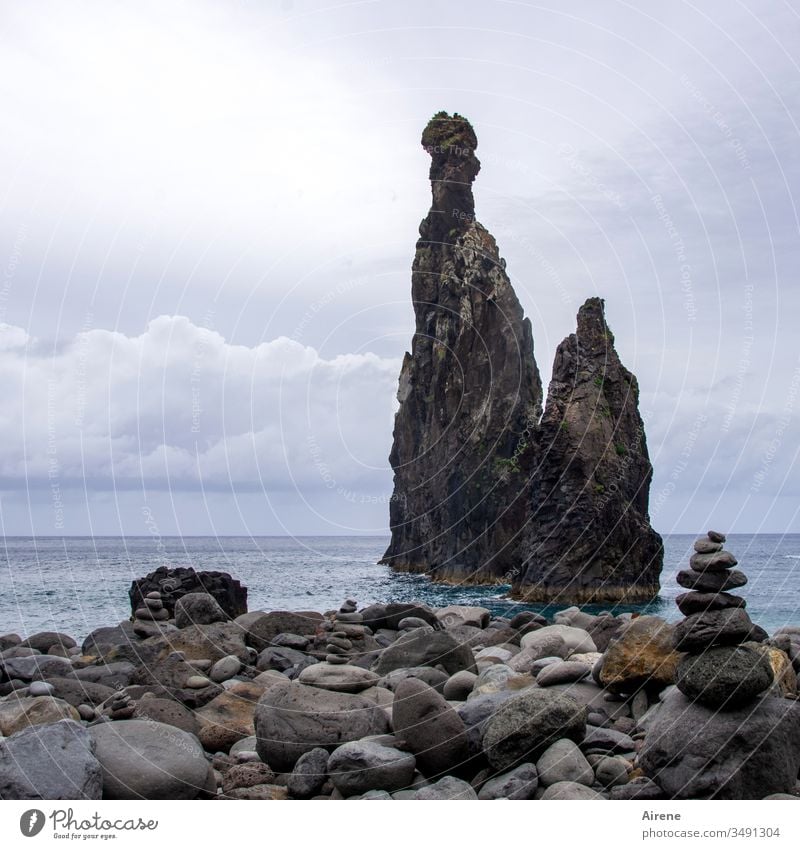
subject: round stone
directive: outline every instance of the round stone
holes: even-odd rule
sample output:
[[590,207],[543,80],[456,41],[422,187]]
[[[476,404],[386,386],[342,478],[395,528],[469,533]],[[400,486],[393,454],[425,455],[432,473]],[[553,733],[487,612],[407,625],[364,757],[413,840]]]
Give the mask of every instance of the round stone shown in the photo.
[[690,559],[690,567],[698,572],[727,570],[737,565],[738,561],[733,554],[724,550],[718,552],[707,554],[694,554]]
[[706,537],[695,540],[694,547],[695,552],[704,554],[707,553],[713,553],[722,550],[722,544],[711,540]]
[[221,683],[237,675],[242,668],[242,664],[238,657],[234,655],[230,655],[220,659],[211,667],[210,674],[211,682]]
[[53,685],[43,681],[33,681],[29,686],[28,691],[30,696],[46,696],[53,695],[54,689]]
[[747,604],[743,598],[723,592],[713,593],[691,591],[677,596],[675,600],[677,606],[682,613],[687,616],[708,610],[718,610],[732,608],[744,608]]
[[748,580],[744,573],[738,570],[733,569],[717,572],[698,572],[694,570],[682,570],[677,573],[676,580],[680,586],[690,590],[715,593],[737,588],[746,585]]
[[411,783],[415,769],[415,758],[412,754],[371,742],[353,741],[338,747],[332,754],[328,762],[327,769],[334,786],[344,796],[358,795],[373,790],[383,790],[391,792],[406,788]]
[[95,743],[95,756],[100,763],[103,775],[103,799],[195,799],[208,787],[209,767],[199,741],[193,735],[168,725],[146,720],[126,720],[91,726],[90,731]]
[[561,739],[552,744],[541,756],[536,764],[539,782],[542,786],[548,786],[565,781],[578,783],[587,786],[591,786],[595,779],[594,771],[584,755],[573,741],[568,739]]
[[536,678],[537,684],[541,687],[546,687],[559,684],[567,684],[580,681],[589,676],[591,672],[591,667],[585,663],[574,661],[564,661],[557,663],[549,664],[540,670]]
[[773,673],[769,661],[759,651],[743,646],[725,646],[709,649],[697,656],[687,656],[679,663],[676,678],[677,687],[687,697],[708,707],[732,709],[748,703],[769,687],[773,679]]
[[724,543],[726,540],[726,535],[716,531],[710,530],[707,533],[708,538],[713,542],[720,543]]
[[211,681],[204,676],[198,675],[192,675],[185,681],[184,687],[188,689],[202,689],[210,685]]

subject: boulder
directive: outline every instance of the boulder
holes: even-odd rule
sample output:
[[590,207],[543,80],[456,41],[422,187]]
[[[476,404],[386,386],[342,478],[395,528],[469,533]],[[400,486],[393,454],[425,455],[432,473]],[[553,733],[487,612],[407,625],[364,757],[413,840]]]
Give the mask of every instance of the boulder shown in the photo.
[[590,786],[594,783],[595,778],[593,769],[577,745],[571,739],[561,739],[556,741],[547,748],[538,759],[536,766],[539,782],[542,786],[548,786],[561,782],[572,782]]
[[678,595],[674,600],[680,612],[686,616],[707,610],[717,610],[738,607],[743,608],[747,606],[744,598],[725,592],[709,592],[692,591]]
[[172,569],[162,566],[147,575],[132,582],[129,592],[132,612],[141,607],[145,606],[144,599],[149,592],[159,592],[164,608],[168,610],[170,617],[174,616],[175,606],[178,599],[190,593],[208,593],[214,598],[228,617],[234,618],[247,612],[247,588],[242,585],[228,573],[217,571],[205,571],[197,572],[191,567],[179,567]]
[[694,653],[701,652],[713,646],[740,644],[750,638],[754,625],[743,608],[731,608],[697,613],[689,616],[674,627],[673,644],[677,650]]
[[800,765],[800,705],[792,700],[767,697],[742,707],[723,712],[692,702],[675,689],[666,694],[645,738],[638,762],[643,771],[660,786],[667,798],[759,799],[772,793],[789,792],[794,788]]
[[709,707],[730,709],[746,704],[770,686],[773,681],[773,671],[768,658],[757,650],[743,646],[722,646],[708,649],[699,655],[686,655],[678,665],[676,679],[677,688],[689,698]]
[[373,790],[383,790],[391,792],[406,788],[412,781],[415,769],[415,759],[412,754],[371,742],[362,740],[348,742],[334,750],[326,766],[332,782],[338,791],[345,797],[357,795]]
[[187,660],[210,660],[212,664],[226,656],[233,655],[245,663],[250,659],[244,639],[244,633],[235,622],[217,622],[206,625],[199,624],[189,625],[169,635],[152,637],[143,641],[143,647],[152,647],[158,651],[158,657],[164,657],[172,652],[182,652]]
[[262,696],[255,709],[255,728],[259,756],[276,770],[289,771],[301,755],[317,747],[330,748],[374,734],[381,734],[389,730],[389,724],[385,713],[375,702],[360,695],[338,693],[304,685],[298,682],[278,682]]
[[644,686],[653,689],[662,689],[675,681],[675,672],[681,655],[673,649],[673,626],[656,616],[640,616],[630,621],[616,639],[611,641],[604,655],[599,675],[601,684],[612,692],[632,694]]
[[542,800],[570,800],[577,801],[600,800],[606,798],[591,788],[579,783],[568,781],[567,780],[548,786],[540,798]]
[[715,572],[698,572],[692,569],[679,571],[676,576],[676,580],[679,585],[687,589],[702,592],[716,593],[738,588],[747,584],[747,578],[743,572],[734,569]]
[[[449,679],[448,675],[437,668],[426,666],[396,669],[379,679],[380,686],[387,688],[393,692],[400,682],[408,678],[414,678],[422,681],[436,690],[443,694],[445,685]],[[464,671],[465,674],[476,676],[472,673]]]
[[242,663],[240,659],[234,655],[229,655],[222,658],[214,663],[209,673],[210,680],[216,683],[222,683],[232,678],[238,674],[242,667]]
[[81,704],[96,706],[104,702],[116,692],[114,688],[101,684],[70,677],[63,678],[62,677],[48,678],[48,682],[53,688],[53,695],[75,707]]
[[50,696],[28,697],[20,697],[14,694],[0,701],[0,734],[9,737],[30,726],[48,725],[66,719],[79,721],[80,717],[76,709],[66,701]]
[[255,734],[254,716],[256,704],[267,689],[264,684],[259,684],[252,682],[238,682],[217,696],[195,712],[195,718],[199,725],[199,738],[205,749],[211,752],[227,752],[235,742]]
[[566,684],[576,682],[588,677],[591,673],[591,666],[585,663],[577,661],[564,661],[564,662],[549,664],[539,671],[536,677],[537,684],[541,687],[545,687],[558,684]]
[[491,779],[484,783],[478,794],[478,800],[494,800],[498,799],[521,800],[528,800],[533,799],[538,786],[538,777],[536,766],[531,763],[524,763],[512,770]]
[[316,663],[303,669],[297,680],[303,684],[337,692],[350,693],[357,693],[376,685],[380,679],[377,674],[368,670],[347,664],[332,665],[325,663]]
[[181,629],[193,625],[207,625],[219,622],[225,622],[230,618],[212,595],[204,592],[193,592],[182,596],[176,600],[174,611],[175,625]]
[[24,647],[29,647],[46,655],[52,648],[57,647],[63,649],[68,649],[76,647],[77,643],[72,637],[62,633],[56,632],[39,632],[29,637],[19,644]]
[[635,748],[635,741],[627,734],[614,728],[602,727],[593,727],[589,726],[584,737],[580,744],[581,749],[586,752],[617,753],[632,752]]
[[427,777],[432,777],[462,768],[470,756],[464,722],[452,707],[432,688],[417,679],[407,678],[396,687],[392,711],[394,732],[403,740],[407,749],[416,755],[419,769]]
[[445,699],[453,701],[464,701],[471,693],[477,679],[475,674],[465,669],[460,672],[456,673],[448,678],[444,685],[442,693]]
[[290,633],[302,636],[313,635],[322,623],[323,619],[322,615],[316,612],[304,612],[296,613],[284,611],[273,611],[257,617],[245,627],[247,644],[260,653],[271,645],[274,638],[280,633]]
[[156,722],[174,727],[194,735],[198,734],[199,727],[194,713],[179,702],[171,699],[154,697],[142,699],[136,703],[133,718]]
[[180,800],[197,798],[207,791],[209,784],[209,767],[197,737],[172,726],[147,720],[132,719],[94,725],[89,729],[96,745],[95,754],[102,768],[103,780],[103,799],[145,799]]
[[558,738],[567,738],[577,742],[581,741],[586,731],[586,708],[571,697],[548,689],[535,689],[510,699],[499,707],[486,723],[482,744],[489,763],[496,769],[505,771],[521,763],[537,757]]
[[[521,649],[532,651],[550,644],[550,638],[559,637],[564,641],[568,654],[581,652],[593,652],[598,649],[588,632],[581,628],[558,624],[544,627],[523,636],[520,641]],[[547,655],[556,655],[561,653],[557,651],[552,651],[548,648]]]
[[435,615],[445,628],[449,628],[458,625],[468,625],[482,629],[487,627],[491,617],[491,613],[486,607],[459,605],[451,605],[437,610]]
[[382,676],[396,669],[424,666],[440,666],[450,675],[463,670],[477,672],[472,653],[469,647],[460,643],[447,631],[433,632],[425,632],[418,630],[413,630],[403,634],[393,643],[381,652],[379,657],[372,667],[373,671]]
[[231,766],[225,773],[222,782],[222,790],[225,795],[229,794],[233,791],[245,788],[249,788],[261,785],[270,785],[274,784],[276,776],[268,765],[259,761],[252,761]]
[[413,798],[417,800],[477,800],[477,794],[470,784],[453,776],[445,776],[434,783],[421,788],[415,792]]
[[314,748],[301,756],[297,761],[287,780],[287,786],[292,796],[298,799],[309,799],[319,794],[327,779],[329,753],[326,749]]
[[24,681],[42,680],[51,677],[62,677],[69,676],[73,670],[71,662],[65,658],[47,655],[30,655],[32,656],[3,658],[1,665],[8,679],[18,679]]
[[94,755],[94,742],[88,730],[78,723],[67,719],[44,725],[25,728],[8,739],[0,740],[0,799],[7,800],[39,799],[50,800],[97,800],[101,798],[102,776],[100,764]]

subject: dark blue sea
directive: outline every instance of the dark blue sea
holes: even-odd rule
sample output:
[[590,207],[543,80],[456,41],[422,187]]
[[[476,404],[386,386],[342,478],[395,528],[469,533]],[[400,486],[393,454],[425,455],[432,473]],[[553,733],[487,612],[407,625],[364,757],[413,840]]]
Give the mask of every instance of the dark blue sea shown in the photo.
[[[504,616],[526,608],[552,614],[558,606],[524,605],[503,598],[508,588],[443,586],[430,583],[424,577],[393,573],[388,567],[376,565],[388,542],[386,537],[335,537],[187,537],[181,538],[121,537],[5,537],[0,558],[0,634],[12,632],[25,636],[40,630],[59,630],[81,639],[94,628],[119,622],[131,615],[127,592],[132,580],[163,564],[229,572],[249,588],[249,609],[331,609],[348,596],[361,603],[420,600],[436,606],[458,603],[483,605]],[[730,535],[726,547],[735,554],[750,583],[741,590],[753,620],[770,631],[784,624],[800,624],[800,535]],[[672,620],[680,617],[672,599],[681,591],[673,579],[678,570],[687,566],[694,535],[672,535],[665,537],[666,556],[660,597],[649,605],[589,606],[585,610],[636,610],[656,613]]]

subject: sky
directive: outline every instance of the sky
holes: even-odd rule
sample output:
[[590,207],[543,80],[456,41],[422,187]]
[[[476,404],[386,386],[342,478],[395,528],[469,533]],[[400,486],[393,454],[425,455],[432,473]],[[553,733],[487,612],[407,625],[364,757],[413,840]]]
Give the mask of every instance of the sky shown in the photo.
[[514,0],[311,2],[302,1],[0,2],[0,534],[384,534],[393,477],[388,462],[400,362],[413,334],[410,274],[418,225],[429,207],[428,159],[418,140],[430,116],[441,109],[466,115],[476,130],[482,168],[474,187],[478,219],[493,233],[533,330],[537,362],[546,384],[557,344],[574,329],[577,309],[587,297],[601,295],[622,361],[637,375],[654,475],[650,518],[659,532],[800,532],[800,346],[798,340],[800,16],[789,3],[583,0],[543,3]]

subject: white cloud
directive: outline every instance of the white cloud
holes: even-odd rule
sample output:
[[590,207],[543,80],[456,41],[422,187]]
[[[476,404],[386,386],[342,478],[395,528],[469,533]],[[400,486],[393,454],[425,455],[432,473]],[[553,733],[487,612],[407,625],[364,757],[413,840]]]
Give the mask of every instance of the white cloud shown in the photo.
[[29,344],[21,328],[0,328],[0,338],[14,341],[0,359],[0,379],[7,393],[0,425],[0,476],[9,484],[47,487],[54,480],[64,487],[86,481],[91,489],[143,488],[262,488],[266,491],[293,487],[315,489],[366,485],[378,493],[390,484],[387,458],[391,439],[393,398],[400,362],[366,353],[323,358],[314,349],[284,337],[252,347],[228,344],[218,332],[196,326],[185,318],[161,316],[150,323],[144,333],[135,337],[100,329],[84,332],[54,353]]

